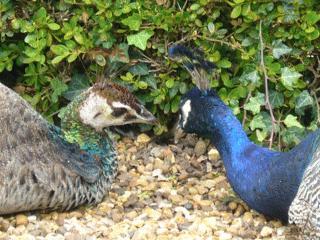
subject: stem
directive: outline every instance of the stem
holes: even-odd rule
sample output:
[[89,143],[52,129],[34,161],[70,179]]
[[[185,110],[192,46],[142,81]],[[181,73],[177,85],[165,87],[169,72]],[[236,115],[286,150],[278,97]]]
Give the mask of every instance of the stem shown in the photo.
[[187,5],[188,1],[189,0],[186,0],[181,10],[183,12]]
[[[242,125],[244,128],[245,124],[245,123],[247,119],[247,110],[244,109],[244,112],[242,121]],[[250,90],[247,96],[243,105],[244,106],[248,101],[251,96],[251,92],[252,94],[251,90]]]
[[195,36],[205,40],[212,42],[214,42],[226,45],[232,48],[233,49],[237,49],[243,53],[245,52],[242,48],[229,42],[223,40],[211,38],[204,36],[197,35]]
[[311,93],[315,100],[317,109],[317,124],[319,124],[320,122],[320,110],[319,103],[317,97],[316,92],[312,91]]
[[272,106],[270,102],[269,97],[268,80],[269,80],[266,69],[264,61],[264,46],[262,32],[262,20],[260,20],[259,30],[260,48],[260,65],[263,71],[264,76],[265,94],[265,101],[266,107],[269,111],[271,118],[272,123],[272,127],[269,142],[269,148],[271,148],[272,147],[275,129],[275,123],[276,121],[274,117]]

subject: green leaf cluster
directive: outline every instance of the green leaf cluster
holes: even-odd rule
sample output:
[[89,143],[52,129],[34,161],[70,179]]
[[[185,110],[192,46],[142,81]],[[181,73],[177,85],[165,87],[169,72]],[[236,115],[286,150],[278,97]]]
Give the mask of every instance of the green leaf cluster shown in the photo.
[[[189,46],[200,48],[204,51],[204,57],[215,63],[217,67],[210,76],[211,84],[239,118],[252,139],[267,144],[271,131],[272,124],[269,110],[265,100],[265,70],[267,74],[269,86],[269,98],[276,122],[275,133],[276,145],[286,147],[297,143],[305,133],[317,127],[319,110],[315,100],[319,97],[320,82],[318,73],[319,63],[317,57],[320,47],[320,7],[317,0],[295,1],[204,0],[196,1],[141,1],[122,0],[108,1],[97,0],[31,1],[18,1],[2,0],[0,4],[0,78],[23,90],[21,94],[50,120],[54,121],[57,113],[71,99],[89,86],[106,72],[108,77],[129,87],[138,97],[160,120],[161,124],[154,128],[155,133],[160,134],[173,124],[176,117],[181,96],[193,85],[187,72],[176,63],[167,59],[167,49],[170,44],[179,41]],[[261,64],[261,50],[259,34],[259,24],[262,20],[263,51],[264,69]],[[114,72],[120,72],[120,76],[116,78]]]

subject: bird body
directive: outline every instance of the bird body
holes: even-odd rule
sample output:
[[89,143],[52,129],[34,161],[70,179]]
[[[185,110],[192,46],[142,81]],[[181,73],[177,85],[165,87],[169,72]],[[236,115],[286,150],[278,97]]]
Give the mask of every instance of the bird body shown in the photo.
[[[85,203],[92,204],[100,202],[106,194],[117,171],[117,164],[116,153],[108,133],[102,130],[103,126],[107,127],[116,121],[109,115],[115,112],[111,111],[108,115],[94,113],[98,110],[102,112],[111,105],[106,103],[111,99],[105,98],[104,104],[91,105],[91,111],[87,115],[93,114],[99,116],[101,125],[97,126],[92,121],[85,124],[81,118],[80,113],[90,94],[96,89],[109,91],[114,85],[98,84],[75,98],[66,108],[62,115],[62,129],[49,123],[30,107],[28,103],[17,94],[0,83],[0,165],[1,169],[0,176],[0,215],[40,209],[51,210],[56,209],[67,210]],[[147,112],[152,122],[151,114]],[[107,119],[104,123],[101,119]],[[122,121],[123,125],[128,122]],[[111,118],[113,121],[106,121]],[[132,103],[136,105],[137,101]],[[120,93],[112,89],[116,93]]]
[[[295,147],[287,152],[278,152],[256,145],[249,140],[241,124],[230,109],[213,90],[194,88],[183,97],[181,103],[180,127],[188,133],[195,133],[203,137],[209,138],[220,154],[225,166],[227,177],[234,191],[252,208],[268,216],[295,223],[308,235],[320,237],[320,130],[311,133]],[[196,69],[201,67],[201,61],[197,67],[190,68],[190,60],[185,67],[192,71],[201,72]],[[196,75],[201,78],[195,82],[207,81],[203,75]],[[182,51],[177,51],[176,57],[180,55]],[[209,84],[201,84],[204,86]]]

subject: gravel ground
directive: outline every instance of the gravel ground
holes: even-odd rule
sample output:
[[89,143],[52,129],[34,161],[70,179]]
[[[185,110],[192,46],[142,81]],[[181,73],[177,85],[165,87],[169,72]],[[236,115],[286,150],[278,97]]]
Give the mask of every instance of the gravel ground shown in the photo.
[[135,141],[125,138],[118,143],[119,163],[119,173],[109,194],[102,203],[96,206],[83,206],[70,212],[30,213],[0,218],[0,239],[65,239],[69,240],[118,239],[149,240],[158,239],[164,240],[219,239],[223,240],[232,239],[284,239],[289,240],[298,239],[297,230],[291,226],[284,226],[281,222],[274,220],[268,220],[263,216],[251,210],[235,195],[226,179],[224,169],[218,153],[208,142],[190,135],[177,137],[175,145],[159,145],[155,143],[145,134],[140,134]]

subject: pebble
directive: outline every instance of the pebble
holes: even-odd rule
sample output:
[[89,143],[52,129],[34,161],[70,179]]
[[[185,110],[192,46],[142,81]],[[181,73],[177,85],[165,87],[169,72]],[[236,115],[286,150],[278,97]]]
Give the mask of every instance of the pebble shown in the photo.
[[232,239],[232,235],[230,233],[224,232],[220,232],[219,235],[219,240],[227,240]]
[[8,230],[10,226],[10,222],[7,220],[0,217],[0,232],[7,232],[7,230]]
[[283,227],[285,226],[277,228],[277,235],[279,236],[283,236],[285,233],[287,229],[287,227]]
[[138,136],[136,142],[140,144],[145,144],[150,142],[151,140],[151,138],[147,135],[143,133],[139,135]]
[[272,228],[268,226],[264,226],[261,231],[260,233],[262,237],[266,237],[271,235],[273,233],[273,229]]
[[170,195],[169,199],[173,202],[171,203],[177,204],[181,203],[185,200],[184,199],[181,195],[176,195],[178,194],[174,195]]
[[16,214],[16,224],[17,226],[22,225],[27,225],[29,223],[28,218],[26,215],[22,214],[18,214],[17,216]]
[[146,215],[150,218],[157,221],[158,220],[161,218],[161,213],[149,207],[148,206],[145,210]]
[[235,210],[237,207],[238,206],[236,202],[230,202],[228,205],[228,206],[231,210]]
[[211,161],[217,161],[221,158],[220,157],[219,153],[217,149],[212,148],[208,153],[208,159]]
[[245,223],[250,224],[253,222],[253,216],[251,212],[246,212],[244,213],[242,218]]
[[245,211],[244,207],[240,204],[239,204],[236,209],[234,215],[236,217],[238,217],[242,215]]
[[199,140],[196,144],[194,148],[194,152],[197,157],[199,157],[204,154],[205,154],[205,153],[207,149],[207,143],[205,141],[201,140]]
[[251,210],[243,203],[237,197],[233,192],[225,176],[225,172],[217,150],[210,146],[207,153],[208,144],[206,140],[199,139],[194,135],[181,135],[175,145],[155,144],[147,134],[140,134],[135,141],[129,138],[123,138],[118,144],[119,173],[113,183],[110,192],[101,203],[96,206],[90,206],[86,205],[67,212],[35,213],[24,213],[11,216],[0,217],[0,239],[22,239],[31,240],[38,239],[63,240],[93,240],[98,239],[107,240],[147,240],[151,239],[160,240],[200,240],[233,239],[237,240],[246,239],[286,239],[295,240],[296,233],[292,234],[296,229],[292,226],[284,226],[281,222],[274,220],[268,221],[261,215]]

